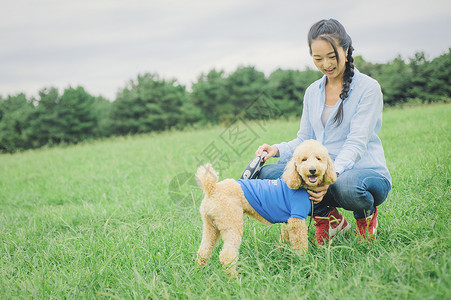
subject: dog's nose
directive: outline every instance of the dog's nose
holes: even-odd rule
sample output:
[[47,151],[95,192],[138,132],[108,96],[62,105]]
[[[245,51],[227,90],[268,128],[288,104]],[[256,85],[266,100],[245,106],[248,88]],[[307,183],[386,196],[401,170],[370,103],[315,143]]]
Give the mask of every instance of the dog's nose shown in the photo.
[[316,168],[312,167],[309,169],[309,171],[312,175],[316,173]]

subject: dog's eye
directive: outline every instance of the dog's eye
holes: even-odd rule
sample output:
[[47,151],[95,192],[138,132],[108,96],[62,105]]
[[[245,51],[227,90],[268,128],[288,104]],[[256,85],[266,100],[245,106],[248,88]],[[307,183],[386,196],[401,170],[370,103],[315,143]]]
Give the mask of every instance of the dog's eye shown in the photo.
[[307,158],[303,158],[302,161],[307,161]]
[[320,157],[316,157],[318,161],[321,161],[321,158]]

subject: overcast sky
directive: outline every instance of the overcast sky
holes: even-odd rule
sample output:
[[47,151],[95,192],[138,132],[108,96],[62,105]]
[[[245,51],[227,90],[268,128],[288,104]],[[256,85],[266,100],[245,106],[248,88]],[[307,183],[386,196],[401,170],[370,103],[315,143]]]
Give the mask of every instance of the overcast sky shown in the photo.
[[4,96],[24,92],[29,96],[35,96],[40,89],[51,86],[63,89],[69,86],[83,86],[89,93],[113,99],[118,91],[126,86],[127,82],[146,72],[156,73],[166,79],[174,78],[189,88],[202,72],[206,73],[214,68],[232,72],[240,65],[252,65],[268,75],[278,68],[303,70],[307,66],[314,68],[308,50],[306,38],[310,26],[322,18],[336,18],[343,24],[352,38],[356,55],[362,55],[367,61],[385,63],[400,55],[406,59],[413,56],[416,51],[424,51],[430,59],[445,53],[451,46],[451,0],[363,0],[357,1],[243,0],[211,1],[203,0],[142,1],[134,0],[0,0],[0,95]]

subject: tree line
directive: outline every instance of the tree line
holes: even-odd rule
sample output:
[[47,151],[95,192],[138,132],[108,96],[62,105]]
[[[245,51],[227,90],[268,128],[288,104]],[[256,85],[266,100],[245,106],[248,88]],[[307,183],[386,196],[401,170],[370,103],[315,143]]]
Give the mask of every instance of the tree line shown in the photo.
[[[23,93],[0,98],[0,152],[12,153],[16,151],[63,143],[75,143],[88,139],[184,128],[188,126],[224,123],[232,121],[261,95],[265,95],[278,110],[277,116],[300,116],[305,88],[323,75],[318,71],[307,69],[302,71],[277,69],[268,76],[252,66],[240,66],[231,74],[214,69],[200,75],[189,91],[175,79],[167,80],[161,78],[156,74],[147,73],[138,75],[136,79],[130,80],[123,89],[118,92],[114,101],[91,95],[82,87],[68,87],[61,93],[57,88],[43,88],[36,97],[29,98]],[[385,104],[390,106],[414,103],[449,102],[451,98],[451,48],[446,53],[429,61],[423,52],[416,53],[414,57],[406,61],[400,57],[384,64],[366,62],[361,56],[355,58],[355,66],[362,72],[378,80],[382,88]],[[246,118],[259,118],[254,114],[249,114]]]

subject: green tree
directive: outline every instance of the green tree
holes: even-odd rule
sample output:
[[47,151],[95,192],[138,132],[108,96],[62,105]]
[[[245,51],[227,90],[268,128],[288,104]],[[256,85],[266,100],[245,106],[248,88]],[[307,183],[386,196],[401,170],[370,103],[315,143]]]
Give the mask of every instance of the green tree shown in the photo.
[[23,93],[13,96],[9,96],[5,99],[0,99],[0,151],[3,152],[16,152],[15,151],[27,148],[29,144],[28,134],[29,118],[33,111],[33,106]]
[[58,106],[58,112],[57,117],[60,123],[62,135],[60,139],[66,142],[73,143],[79,142],[86,139],[94,137],[95,132],[97,125],[97,120],[94,109],[94,97],[87,93],[84,88],[80,86],[76,88],[70,88],[65,89]]
[[383,71],[384,64],[376,64],[369,62],[365,61],[363,57],[361,56],[356,56],[354,59],[354,65],[360,72],[365,74],[377,80],[379,79]]
[[49,143],[58,142],[60,141],[56,138],[60,136],[59,131],[59,122],[57,116],[57,106],[60,101],[58,89],[50,87],[52,88],[45,88],[39,91],[39,98],[34,100],[36,107],[30,118],[30,124],[31,122],[29,138],[31,146],[34,148],[40,147]]
[[[423,96],[423,101],[429,102],[440,101],[445,101],[449,102],[451,99],[451,78],[450,74],[451,66],[451,47],[448,52],[430,61],[426,61],[418,66],[418,71],[417,78],[422,78],[421,86],[424,88]],[[411,92],[419,91],[414,81],[415,89]]]
[[94,136],[99,137],[105,137],[109,136],[113,134],[112,127],[112,117],[111,119],[112,104],[109,100],[100,96],[95,98],[94,97],[93,109],[94,115],[96,118],[97,125],[94,131]]
[[429,81],[427,88],[434,96],[433,100],[438,100],[442,101],[444,100],[448,102],[451,100],[451,48],[449,48],[448,52],[434,59],[429,65],[430,68],[433,68],[433,80]]
[[44,89],[39,92],[39,99],[36,100],[37,105],[31,119],[31,131],[30,136],[32,147],[40,147],[47,144],[59,143],[64,142],[71,143],[75,143],[95,136],[97,125],[97,121],[94,106],[94,97],[89,94],[82,87],[70,88],[65,89],[63,95],[60,96],[57,89],[53,88]]
[[411,72],[410,81],[407,94],[408,100],[415,99],[421,100],[422,102],[429,101],[429,91],[427,91],[427,82],[430,80],[432,71],[428,66],[429,63],[426,58],[424,52],[417,52],[414,57],[410,59],[409,66]]
[[224,71],[217,71],[214,69],[205,74],[201,74],[198,79],[197,82],[192,85],[192,91],[190,96],[192,104],[201,110],[201,119],[214,124],[220,121],[221,110],[217,108],[227,101],[227,94],[225,88],[226,81]]
[[176,80],[162,80],[155,74],[146,73],[138,76],[136,80],[131,80],[126,88],[119,92],[115,102],[113,104],[111,114],[113,122],[114,133],[121,134],[148,132],[156,130],[164,130],[176,126],[186,119],[182,113],[188,99],[185,87],[178,84]]
[[220,116],[220,121],[229,121],[233,120],[255,101],[256,101],[261,94],[268,92],[268,82],[263,72],[258,71],[252,65],[247,67],[240,67],[226,78],[225,83],[225,90],[227,98],[222,100],[215,108]]
[[411,86],[412,71],[408,64],[406,64],[402,58],[399,56],[390,63],[385,64],[379,77],[374,78],[379,81],[382,91],[384,95],[384,102],[389,105],[393,105],[407,102],[411,95],[409,95],[409,90]]
[[300,116],[302,109],[303,98],[307,87],[322,76],[321,72],[308,69],[304,71],[292,70],[285,70],[279,69],[270,74],[268,86],[269,86],[269,93],[284,116],[296,115]]

